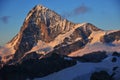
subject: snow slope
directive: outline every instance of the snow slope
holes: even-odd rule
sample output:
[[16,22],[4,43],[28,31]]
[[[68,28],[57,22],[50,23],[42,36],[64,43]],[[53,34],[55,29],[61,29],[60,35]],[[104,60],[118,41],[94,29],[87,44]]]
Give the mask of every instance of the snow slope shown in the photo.
[[93,52],[101,51],[112,52],[116,52],[114,51],[120,52],[120,43],[118,44],[106,44],[99,42],[92,44],[88,44],[82,49],[76,50],[78,51],[73,52],[67,56],[81,56],[85,54],[87,54]]
[[120,73],[120,70],[119,72],[120,68],[120,58],[116,57],[117,59],[117,61],[115,62],[111,62],[111,61],[113,57],[114,56],[110,56],[108,57],[101,62],[97,63],[80,63],[80,62],[76,65],[72,67],[62,70],[58,72],[54,73],[42,78],[37,78],[33,80],[90,80],[91,73],[96,72],[94,71],[99,71],[103,70],[107,71],[110,75],[115,71],[112,70],[114,66],[115,68],[116,66],[119,67],[115,73],[117,74],[114,76],[115,80],[120,80],[120,75],[119,77]]
[[105,35],[106,32],[104,31],[93,31],[89,37],[89,39],[92,39],[90,43],[91,44],[93,44],[97,42],[100,42],[100,38]]

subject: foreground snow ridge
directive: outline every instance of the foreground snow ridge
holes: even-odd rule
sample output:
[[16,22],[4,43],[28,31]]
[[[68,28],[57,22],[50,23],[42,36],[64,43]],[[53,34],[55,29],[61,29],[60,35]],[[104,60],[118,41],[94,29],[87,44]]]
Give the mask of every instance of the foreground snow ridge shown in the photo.
[[56,72],[47,76],[42,78],[37,78],[33,80],[90,80],[90,77],[92,73],[97,71],[97,72],[102,70],[106,71],[111,75],[114,71],[113,72],[113,67],[117,66],[118,67],[119,67],[117,71],[115,73],[117,74],[114,76],[115,80],[120,80],[120,75],[119,77],[120,73],[120,66],[119,61],[120,63],[120,58],[118,57],[113,57],[117,59],[117,60],[116,62],[112,62],[113,56],[110,56],[108,57],[101,62],[97,63],[83,63],[79,62],[74,66],[63,70],[58,72]]

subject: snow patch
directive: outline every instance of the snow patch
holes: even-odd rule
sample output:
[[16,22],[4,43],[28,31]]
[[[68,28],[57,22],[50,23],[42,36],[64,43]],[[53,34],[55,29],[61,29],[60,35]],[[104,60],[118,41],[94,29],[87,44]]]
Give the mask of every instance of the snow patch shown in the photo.
[[113,33],[119,31],[120,31],[120,30],[110,30],[106,31],[106,33],[107,35],[111,33]]
[[105,35],[105,31],[94,31],[94,33],[93,31],[89,37],[89,39],[92,39],[90,43],[91,44],[93,44],[97,42],[100,42],[100,38]]

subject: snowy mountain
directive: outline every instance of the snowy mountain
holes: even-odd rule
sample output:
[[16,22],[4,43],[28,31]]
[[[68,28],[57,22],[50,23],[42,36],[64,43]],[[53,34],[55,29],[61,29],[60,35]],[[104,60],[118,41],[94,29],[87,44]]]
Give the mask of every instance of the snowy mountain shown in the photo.
[[51,10],[40,5],[35,6],[31,11],[30,11],[25,19],[25,20],[22,27],[21,28],[20,32],[10,41],[7,45],[14,49],[13,52],[14,56],[14,60],[15,59],[21,58],[24,54],[32,49],[35,45],[39,44],[40,40],[41,41],[44,43],[49,43],[55,39],[58,35],[63,34],[66,32],[70,31],[73,27],[75,24],[66,20],[67,19],[64,19],[58,15],[58,14]]
[[[106,31],[100,29],[89,23],[76,24],[69,21],[63,18],[58,14],[51,10],[43,6],[39,5],[37,5],[30,11],[25,19],[22,27],[21,28],[19,33],[9,42],[3,47],[0,49],[0,53],[3,58],[2,60],[5,62],[4,56],[6,56],[13,55],[13,61],[18,61],[22,59],[23,57],[27,57],[27,55],[32,55],[33,51],[34,52],[39,55],[39,54],[44,55],[51,53],[56,52],[63,55],[76,56],[78,56],[84,53],[89,53],[89,49],[93,51],[93,52],[98,51],[106,51],[110,52],[117,51],[119,52],[120,51],[119,47],[120,42],[120,38],[119,33],[120,35],[120,30],[116,30]],[[96,46],[97,48],[97,49],[95,48]],[[82,53],[80,52],[81,50],[82,52]]]
[[[92,24],[90,23],[75,23],[71,22],[66,19],[62,18],[60,15],[53,11],[41,5],[37,5],[30,11],[24,21],[23,25],[20,30],[18,34],[10,41],[4,46],[2,48],[0,45],[0,68],[2,68],[0,74],[3,74],[3,76],[7,75],[7,69],[9,73],[9,67],[11,68],[11,72],[13,69],[13,72],[17,70],[17,72],[22,74],[22,71],[24,74],[24,71],[29,72],[35,72],[36,75],[25,73],[28,76],[36,76],[42,77],[47,76],[48,77],[43,78],[40,78],[40,80],[49,80],[48,78],[51,80],[56,80],[57,76],[61,79],[58,80],[64,80],[61,76],[65,75],[63,74],[69,74],[65,76],[71,76],[71,77],[64,79],[67,80],[78,80],[72,78],[76,77],[76,74],[79,74],[78,77],[84,76],[84,77],[79,80],[90,80],[88,79],[93,71],[99,68],[104,70],[105,69],[109,74],[109,72],[113,67],[113,63],[110,62],[111,58],[111,54],[115,52],[119,54],[120,52],[120,30],[112,30],[106,31],[98,28]],[[46,69],[47,72],[44,71],[40,73],[38,71],[44,70],[42,69]],[[51,70],[48,69],[47,65],[51,66],[52,64]],[[72,67],[61,71],[59,70],[61,70],[68,67]],[[81,61],[76,65],[74,64],[79,61]],[[85,66],[89,66],[89,68],[83,67]],[[75,73],[72,77],[71,73]],[[116,62],[115,66],[116,65],[120,66]],[[83,70],[83,68],[86,68],[86,71]],[[110,64],[105,65],[106,63],[107,62]],[[34,64],[37,66],[32,66],[32,64]],[[109,66],[108,65],[112,67],[108,68],[107,67]],[[105,66],[98,66],[100,65],[104,65]],[[39,65],[40,69],[37,67]],[[49,76],[46,75],[52,74]],[[67,60],[70,59],[71,61]],[[87,79],[87,77],[86,76],[89,76]],[[6,70],[6,72],[3,71]],[[57,54],[57,59],[56,57]],[[120,63],[119,59],[118,60]],[[92,63],[87,63],[90,62]],[[93,63],[96,62],[98,63]],[[4,72],[5,74],[2,73]],[[83,73],[78,73],[81,72]]]

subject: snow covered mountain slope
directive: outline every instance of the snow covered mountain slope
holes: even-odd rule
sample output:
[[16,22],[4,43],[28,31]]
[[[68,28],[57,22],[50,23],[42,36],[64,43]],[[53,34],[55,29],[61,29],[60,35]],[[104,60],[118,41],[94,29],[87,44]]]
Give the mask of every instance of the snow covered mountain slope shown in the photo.
[[[116,80],[120,80],[120,75],[119,77],[120,73],[120,66],[119,62],[120,64],[120,58],[118,57],[110,56],[108,57],[101,62],[97,63],[84,63],[78,62],[77,65],[74,66],[60,71],[58,72],[56,72],[47,76],[42,78],[34,79],[35,80],[90,80],[90,78],[92,74],[92,73],[101,71],[105,71],[109,73],[109,75],[112,75],[114,73],[116,74],[112,77]],[[112,62],[113,58],[116,58],[116,62]],[[117,68],[114,72],[114,68],[117,67]]]
[[[20,31],[11,41],[6,44],[6,46],[0,48],[0,55],[2,58],[7,56],[12,55],[12,61],[20,61],[23,57],[27,57],[27,55],[31,55],[34,53],[44,56],[45,55],[53,53],[56,53],[64,55],[75,56],[79,56],[86,53],[98,51],[107,51],[109,52],[116,51],[120,52],[120,48],[119,50],[120,44],[120,30],[116,30],[106,31],[103,30],[98,28],[92,24],[90,23],[84,23],[78,24],[71,22],[66,19],[62,18],[60,15],[53,11],[41,5],[37,5],[30,11],[24,21],[23,25],[20,30]],[[2,62],[6,62],[5,59],[1,59],[4,61]],[[28,59],[33,57],[34,56],[28,58]]]

